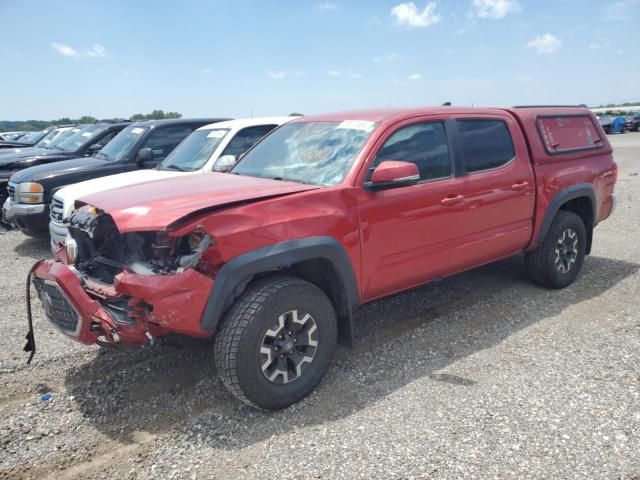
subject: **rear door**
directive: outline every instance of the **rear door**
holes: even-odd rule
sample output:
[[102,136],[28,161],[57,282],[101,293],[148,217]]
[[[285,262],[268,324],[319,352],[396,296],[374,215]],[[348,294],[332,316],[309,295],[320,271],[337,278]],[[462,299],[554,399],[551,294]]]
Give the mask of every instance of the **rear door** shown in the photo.
[[508,114],[488,114],[474,117],[462,115],[454,117],[456,147],[463,176],[461,194],[466,202],[463,220],[464,235],[453,245],[451,268],[455,271],[462,270],[519,252],[528,244],[532,231],[532,221],[535,197],[535,182],[524,137],[517,122]]
[[150,148],[153,153],[153,160],[144,162],[144,168],[153,168],[160,162],[183,140],[197,127],[187,124],[179,124],[170,126],[161,126],[156,128],[148,135],[140,149],[145,148]]

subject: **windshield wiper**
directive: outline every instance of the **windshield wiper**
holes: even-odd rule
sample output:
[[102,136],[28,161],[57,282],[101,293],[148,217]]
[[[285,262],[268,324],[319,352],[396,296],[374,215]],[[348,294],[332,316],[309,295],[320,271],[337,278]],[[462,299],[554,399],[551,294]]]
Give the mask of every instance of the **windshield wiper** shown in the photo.
[[174,170],[182,172],[185,172],[190,171],[176,165],[159,165],[159,169],[160,168],[168,170]]
[[272,180],[283,181],[298,183],[303,184],[309,184],[311,183],[301,180],[297,179],[293,179],[279,176],[274,176],[276,177],[270,177]]

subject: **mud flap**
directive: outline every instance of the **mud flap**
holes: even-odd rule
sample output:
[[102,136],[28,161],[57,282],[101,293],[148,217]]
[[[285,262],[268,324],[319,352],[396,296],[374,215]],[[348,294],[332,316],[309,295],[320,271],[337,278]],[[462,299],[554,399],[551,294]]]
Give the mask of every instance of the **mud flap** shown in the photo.
[[27,276],[26,287],[26,301],[28,325],[28,331],[26,337],[27,342],[23,349],[23,351],[31,353],[30,354],[26,364],[30,364],[36,352],[36,346],[33,325],[31,302],[31,293],[32,275],[35,268],[44,260],[37,260],[31,268]]

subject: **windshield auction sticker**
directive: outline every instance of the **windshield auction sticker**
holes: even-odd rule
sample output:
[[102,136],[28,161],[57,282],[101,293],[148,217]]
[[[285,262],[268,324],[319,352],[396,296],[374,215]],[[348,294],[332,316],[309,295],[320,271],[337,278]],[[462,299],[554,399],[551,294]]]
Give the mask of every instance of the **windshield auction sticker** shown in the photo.
[[347,129],[364,131],[369,132],[373,130],[375,122],[362,120],[345,120],[340,123],[337,127],[339,129]]
[[222,138],[226,134],[226,130],[213,130],[206,136],[209,138]]

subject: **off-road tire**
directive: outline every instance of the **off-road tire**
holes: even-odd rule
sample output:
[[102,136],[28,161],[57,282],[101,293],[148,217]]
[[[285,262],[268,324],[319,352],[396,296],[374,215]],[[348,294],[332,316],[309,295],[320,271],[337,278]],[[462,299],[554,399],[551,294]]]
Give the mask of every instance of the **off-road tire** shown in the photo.
[[[584,224],[581,218],[573,212],[559,210],[551,224],[543,241],[534,251],[526,254],[525,259],[526,272],[532,281],[547,288],[558,289],[563,288],[573,283],[580,271],[584,260],[586,249],[586,232]],[[575,260],[566,272],[561,272],[557,263],[556,249],[560,240],[567,231],[575,232],[577,236],[577,243]]]
[[[225,316],[215,342],[215,362],[218,375],[231,393],[243,402],[254,407],[269,410],[284,408],[306,397],[318,384],[327,370],[337,342],[337,319],[332,303],[322,290],[309,282],[293,277],[279,276],[266,278],[253,282],[237,300]],[[260,349],[266,333],[280,316],[294,310],[310,313],[317,328],[317,345],[313,359],[299,377],[289,383],[281,384],[272,383],[263,372],[260,361],[261,357]]]

